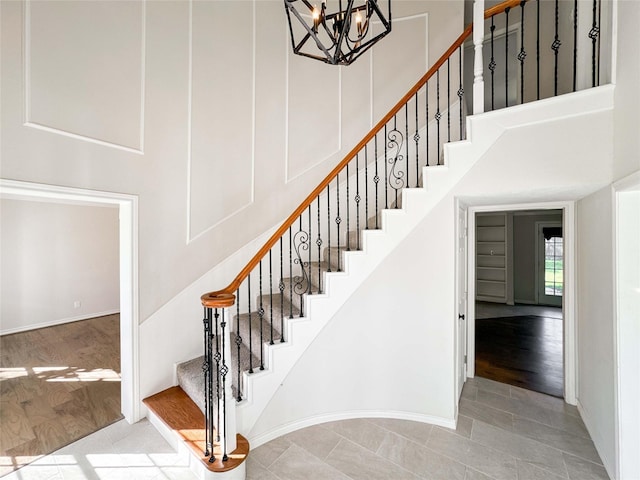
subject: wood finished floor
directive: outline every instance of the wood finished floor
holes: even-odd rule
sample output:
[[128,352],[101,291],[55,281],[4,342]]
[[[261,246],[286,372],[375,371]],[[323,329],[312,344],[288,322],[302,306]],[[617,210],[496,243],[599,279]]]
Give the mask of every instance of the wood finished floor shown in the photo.
[[0,477],[122,418],[120,402],[120,336],[119,315],[109,315],[0,337]]
[[563,323],[562,319],[530,315],[477,319],[476,324],[476,375],[493,380],[558,397],[563,397]]

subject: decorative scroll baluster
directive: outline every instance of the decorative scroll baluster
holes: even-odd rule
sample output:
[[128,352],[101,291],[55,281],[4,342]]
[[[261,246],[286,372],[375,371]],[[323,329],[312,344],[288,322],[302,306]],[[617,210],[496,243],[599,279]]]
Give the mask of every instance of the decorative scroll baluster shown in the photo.
[[392,151],[392,155],[387,162],[391,165],[388,182],[395,192],[395,201],[394,208],[399,208],[398,203],[398,199],[399,191],[406,185],[403,178],[405,174],[403,171],[398,169],[398,166],[402,164],[403,156],[401,152],[404,139],[401,132],[396,128],[397,126],[394,117],[394,127],[387,136],[388,146]]
[[592,87],[597,86],[597,70],[596,66],[597,56],[597,43],[600,31],[597,20],[597,0],[593,0],[593,8],[592,6],[593,14],[592,27],[588,35],[592,42]]
[[509,36],[508,34],[509,30],[509,15],[510,7],[505,8],[505,107],[509,107],[509,91],[508,86],[509,84],[508,79],[509,57],[508,53],[509,47],[509,40],[508,42]]
[[518,54],[517,58],[520,63],[520,78],[521,76],[520,90],[521,104],[525,103],[524,102],[524,63],[526,56],[526,52],[524,48],[524,30],[525,12],[524,8],[527,0],[521,0],[520,4],[521,10],[521,24],[520,28],[521,40],[521,48]]
[[554,51],[555,58],[554,62],[554,95],[558,95],[558,54],[561,43],[559,36],[559,0],[555,0],[555,31],[554,40],[550,48]]
[[270,345],[274,345],[273,336],[273,284],[272,261],[272,251],[270,248],[269,253],[269,302],[270,312],[269,316],[270,320]]
[[321,294],[323,293],[322,288],[321,259],[321,247],[323,242],[321,236],[321,227],[320,204],[320,195],[317,195],[317,236],[316,243],[318,251],[318,293]]
[[415,97],[415,132],[414,136],[415,146],[416,170],[416,188],[420,187],[419,186],[419,144],[420,136],[418,131],[419,127],[418,122],[419,122],[418,117],[418,92],[416,92]]
[[280,251],[280,277],[278,285],[279,290],[280,294],[280,328],[281,336],[280,341],[281,343],[285,342],[284,333],[284,293],[285,287],[284,280],[283,257],[283,237],[281,236],[279,241]]
[[296,257],[293,262],[301,267],[301,275],[293,277],[292,281],[294,284],[293,290],[295,294],[299,296],[300,306],[300,317],[304,317],[304,302],[303,295],[311,290],[311,281],[307,269],[310,263],[303,260],[302,252],[310,250],[309,243],[310,238],[308,233],[303,229],[302,214],[299,215],[299,230],[295,234],[293,240]]
[[238,288],[236,292],[236,298],[238,299],[236,303],[236,333],[235,340],[237,351],[237,395],[236,399],[239,403],[242,399],[241,364],[241,349],[242,339],[240,335],[240,289]]
[[494,16],[491,16],[490,37],[490,42],[491,58],[488,67],[491,73],[491,110],[493,111],[495,108],[495,70],[497,65],[495,61],[494,52],[494,35],[495,31]]
[[252,337],[252,319],[251,296],[251,277],[248,273],[247,280],[248,302],[248,312],[249,318],[248,325],[249,343],[248,341],[249,349],[249,371],[248,369],[249,374],[254,373],[253,368],[253,360]]

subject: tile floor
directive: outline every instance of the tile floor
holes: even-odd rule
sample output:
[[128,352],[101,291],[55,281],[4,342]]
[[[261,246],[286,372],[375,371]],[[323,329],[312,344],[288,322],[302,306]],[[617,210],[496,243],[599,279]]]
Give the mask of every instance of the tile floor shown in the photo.
[[[609,479],[576,409],[559,399],[476,377],[468,381],[463,392],[457,431],[404,420],[364,419],[339,421],[311,427],[280,437],[253,450],[248,458],[247,480],[342,479],[346,480],[407,479],[478,480],[596,480]],[[5,480],[50,479],[195,479],[188,468],[146,420],[132,426],[121,421],[7,476]]]

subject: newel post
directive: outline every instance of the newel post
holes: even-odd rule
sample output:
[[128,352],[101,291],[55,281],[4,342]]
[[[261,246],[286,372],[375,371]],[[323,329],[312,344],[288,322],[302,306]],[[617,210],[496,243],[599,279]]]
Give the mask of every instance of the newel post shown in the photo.
[[484,113],[484,91],[483,68],[483,59],[482,50],[484,35],[484,0],[474,0],[473,11],[473,33],[474,55],[474,72],[473,95],[473,114]]
[[203,368],[205,387],[205,411],[206,449],[205,454],[212,463],[220,458],[224,462],[237,447],[237,438],[235,399],[232,392],[231,357],[231,321],[232,316],[230,309],[235,303],[235,295],[223,293],[211,293],[205,295],[201,298],[204,309],[204,345],[205,351]]

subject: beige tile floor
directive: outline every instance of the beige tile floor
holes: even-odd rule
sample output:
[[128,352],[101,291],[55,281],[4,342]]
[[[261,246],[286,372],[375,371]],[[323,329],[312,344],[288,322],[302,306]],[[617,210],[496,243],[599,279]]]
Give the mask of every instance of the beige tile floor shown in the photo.
[[[468,381],[463,392],[457,431],[406,421],[379,419],[362,419],[333,422],[300,430],[276,439],[253,450],[247,461],[247,480],[342,479],[346,480],[409,479],[472,480],[597,480],[609,478],[576,409],[559,399],[477,377]],[[132,426],[121,421],[9,475],[5,480],[118,479],[195,479],[189,469],[146,420]]]

